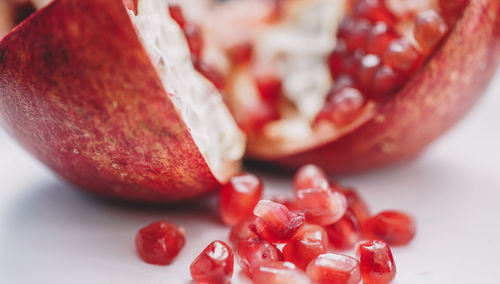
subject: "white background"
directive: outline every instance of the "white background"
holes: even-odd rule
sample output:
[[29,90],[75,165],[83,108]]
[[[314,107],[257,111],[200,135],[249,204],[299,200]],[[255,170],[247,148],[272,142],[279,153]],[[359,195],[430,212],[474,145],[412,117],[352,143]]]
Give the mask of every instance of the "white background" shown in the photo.
[[[60,180],[20,148],[0,129],[0,283],[190,283],[189,264],[204,247],[215,239],[227,240],[228,231],[210,210],[210,204],[188,209],[147,209],[107,203],[80,192]],[[384,209],[402,209],[414,215],[418,223],[418,236],[409,246],[393,249],[398,270],[397,283],[499,283],[500,265],[500,73],[485,96],[464,121],[434,144],[417,159],[386,169],[340,179],[345,184],[357,187],[375,212]],[[172,266],[161,267],[144,264],[136,255],[133,242],[136,231],[143,226],[158,219],[165,219],[186,227],[188,242]],[[290,194],[290,178],[264,175],[267,193]],[[236,273],[232,283],[248,283],[240,273]]]

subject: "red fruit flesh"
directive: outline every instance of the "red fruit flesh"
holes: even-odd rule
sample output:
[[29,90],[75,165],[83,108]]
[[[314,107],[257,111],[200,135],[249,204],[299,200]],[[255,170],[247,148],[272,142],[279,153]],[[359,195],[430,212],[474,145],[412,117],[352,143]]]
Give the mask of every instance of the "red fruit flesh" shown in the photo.
[[332,247],[338,250],[345,250],[352,249],[356,243],[360,240],[362,232],[361,229],[361,224],[352,211],[348,209],[344,215],[340,220],[333,224],[324,227],[328,235],[328,238]]
[[403,72],[406,74],[410,74],[415,71],[418,67],[419,61],[421,60],[421,56],[417,50],[406,39],[401,38],[394,40],[390,43],[386,52],[384,56],[384,62],[390,67],[398,71]]
[[311,283],[307,275],[302,271],[289,262],[274,262],[272,263],[265,264],[255,271],[253,277],[253,283],[256,284],[309,284]]
[[369,35],[367,43],[366,52],[368,54],[372,54],[381,56],[386,52],[387,48],[391,41],[397,38],[397,36],[394,32],[390,30],[386,23],[378,22],[372,28]]
[[347,202],[345,197],[340,193],[333,190],[322,188],[311,188],[309,189],[303,189],[296,192],[296,205],[298,209],[304,211],[307,221],[315,224],[324,225],[333,224],[342,218],[347,208]]
[[371,240],[359,244],[357,250],[357,254],[360,261],[360,268],[363,281],[366,284],[384,284],[392,282],[396,274],[396,268],[392,253],[387,243],[381,240]]
[[267,103],[276,104],[281,94],[282,86],[282,82],[277,70],[273,68],[263,66],[253,67],[253,74],[255,82],[255,85],[263,101]]
[[356,259],[345,255],[329,253],[320,255],[310,262],[306,270],[313,283],[320,284],[358,284],[361,280],[360,268],[359,263]]
[[273,245],[265,240],[257,239],[251,239],[249,240],[241,241],[238,246],[237,255],[238,262],[242,270],[245,274],[251,278],[254,271],[263,265],[283,260],[283,256],[281,252]]
[[366,234],[373,238],[381,239],[392,245],[407,245],[414,237],[416,232],[414,220],[405,213],[394,211],[384,211],[368,219],[365,225]]
[[138,232],[135,238],[135,243],[138,254],[147,263],[159,265],[167,265],[171,263],[183,247],[185,242],[184,232],[182,228],[178,228],[169,222],[161,221],[153,223],[142,229]]
[[269,200],[260,200],[254,210],[254,215],[258,217],[255,223],[255,232],[262,238],[273,243],[284,243],[291,239],[303,224],[305,219],[303,215],[288,210],[286,206]]
[[176,4],[169,4],[169,7],[168,5],[170,15],[175,22],[184,30],[186,24],[186,20],[184,17],[182,10],[180,6]]
[[244,173],[231,178],[229,182],[221,188],[219,195],[219,208],[222,219],[226,225],[233,226],[244,220],[246,218],[253,213],[253,209],[260,199],[262,192],[262,181],[257,177],[251,174]]
[[258,238],[257,234],[256,234],[251,230],[250,226],[254,224],[255,224],[256,217],[252,214],[242,221],[231,228],[229,239],[232,245],[236,248],[241,241]]
[[362,18],[354,18],[346,17],[342,22],[339,28],[338,34],[338,38],[344,41],[346,48],[346,52],[354,52],[359,49],[363,49],[366,45],[368,38],[372,25],[370,21],[366,19]]
[[295,191],[302,189],[316,188],[317,187],[324,188],[328,188],[328,178],[325,172],[320,168],[311,164],[302,166],[295,175],[294,180],[294,187]]
[[307,225],[301,227],[294,237],[285,245],[282,251],[285,260],[295,264],[298,268],[305,270],[310,261],[319,255],[327,252],[328,248],[328,237],[326,231],[321,226],[305,224]]
[[357,192],[351,189],[344,189],[340,191],[342,192],[342,193],[346,198],[348,206],[348,209],[356,218],[358,220],[362,223],[366,221],[370,216],[370,211],[367,205]]
[[234,257],[231,248],[223,242],[219,241],[214,241],[196,258],[190,266],[190,272],[192,277],[195,282],[203,284],[224,284],[229,283],[233,275]]
[[326,104],[322,111],[317,115],[316,122],[326,121],[331,122],[337,126],[342,127],[347,125],[356,119],[362,112],[365,100],[362,94],[359,90],[348,87],[335,92],[329,93]]
[[184,24],[184,28],[183,28],[190,50],[192,55],[196,58],[201,58],[202,53],[204,45],[203,38],[201,34],[201,31],[199,26],[193,23],[189,22],[188,22]]
[[424,52],[425,53],[431,53],[437,45],[441,42],[448,30],[447,25],[444,20],[437,12],[433,10],[429,10],[421,13],[417,16],[415,26],[414,35],[416,40]]

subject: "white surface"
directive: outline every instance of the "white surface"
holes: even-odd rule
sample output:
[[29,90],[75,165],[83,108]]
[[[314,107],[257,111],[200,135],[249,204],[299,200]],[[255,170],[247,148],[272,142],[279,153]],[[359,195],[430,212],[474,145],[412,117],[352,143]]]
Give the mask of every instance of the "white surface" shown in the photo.
[[[107,203],[88,196],[63,183],[21,149],[0,130],[0,283],[190,283],[189,264],[207,244],[216,239],[227,240],[228,231],[206,207],[188,210],[148,210]],[[498,283],[500,258],[500,104],[500,73],[487,94],[466,120],[427,150],[420,158],[396,167],[342,179],[343,184],[356,186],[375,211],[386,209],[404,209],[417,217],[419,234],[410,246],[394,249],[398,270],[397,283]],[[187,232],[187,244],[172,266],[161,267],[144,264],[135,254],[133,239],[138,228],[158,219],[165,219],[184,226]],[[268,192],[289,192],[290,178],[265,177]],[[236,274],[232,283],[247,283],[243,276]]]

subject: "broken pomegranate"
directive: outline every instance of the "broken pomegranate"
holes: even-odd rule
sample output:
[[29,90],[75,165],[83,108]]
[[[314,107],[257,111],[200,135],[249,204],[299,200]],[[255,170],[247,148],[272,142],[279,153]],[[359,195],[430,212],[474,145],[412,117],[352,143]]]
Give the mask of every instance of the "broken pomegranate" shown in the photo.
[[165,221],[161,221],[150,224],[146,227],[141,229],[137,234],[135,238],[135,243],[138,254],[147,263],[159,265],[167,265],[171,263],[183,247],[185,242],[185,234],[183,229]]
[[358,284],[361,280],[360,268],[359,263],[355,258],[340,254],[326,253],[328,254],[321,254],[311,261],[306,270],[313,283],[320,284]]
[[373,240],[362,242],[358,244],[357,253],[360,262],[360,268],[362,279],[365,284],[384,284],[392,282],[396,273],[396,268],[392,253],[387,243],[381,240]]
[[391,245],[406,245],[415,237],[415,223],[411,217],[404,213],[396,211],[383,211],[367,220],[365,226],[365,233],[372,238],[382,239]]
[[219,241],[214,241],[194,260],[190,267],[190,272],[194,281],[201,284],[226,284],[231,280],[233,273],[234,257],[231,248],[223,242]]
[[307,224],[302,227],[299,230],[291,240],[284,246],[282,251],[285,260],[295,264],[299,268],[304,270],[312,259],[319,255],[327,252],[328,248],[328,237],[326,231],[321,226]]
[[303,215],[289,210],[285,205],[268,200],[260,200],[254,210],[254,215],[257,216],[254,226],[256,233],[262,238],[272,243],[284,243],[291,239],[304,223],[305,219]]
[[254,271],[263,265],[283,260],[283,256],[281,252],[272,244],[264,240],[260,239],[251,239],[249,240],[241,241],[238,246],[237,255],[238,262],[242,270],[247,276],[252,277]]
[[296,267],[293,263],[287,262],[280,262],[273,262],[264,264],[259,267],[253,274],[253,283],[256,284],[310,284],[311,282],[306,274],[301,270]]

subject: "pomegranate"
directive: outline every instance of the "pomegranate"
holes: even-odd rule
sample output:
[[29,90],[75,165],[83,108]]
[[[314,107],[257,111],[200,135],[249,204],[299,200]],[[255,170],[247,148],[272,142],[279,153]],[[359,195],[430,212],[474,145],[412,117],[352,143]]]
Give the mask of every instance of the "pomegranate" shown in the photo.
[[328,225],[337,222],[343,216],[347,209],[347,201],[343,194],[335,190],[331,190],[330,188],[312,188],[308,189],[302,189],[296,192],[296,205],[298,209],[305,212],[306,220],[309,222],[321,225]]
[[254,226],[255,232],[262,238],[273,243],[284,243],[292,238],[304,223],[305,219],[302,214],[290,211],[287,207],[279,203],[268,200],[260,200],[254,210],[254,215],[257,216]]
[[167,265],[171,263],[183,247],[185,242],[185,233],[183,229],[165,221],[160,221],[151,224],[141,229],[137,234],[135,238],[135,243],[138,254],[147,263],[159,265]]
[[362,279],[365,284],[384,284],[392,282],[396,273],[396,268],[392,253],[387,243],[381,240],[370,240],[358,244],[357,253],[358,257],[360,260],[360,268]]
[[326,231],[320,226],[307,224],[302,227],[299,230],[291,240],[284,246],[282,251],[285,260],[293,263],[301,269],[305,270],[310,261],[319,255],[327,252],[328,248],[328,237]]
[[223,242],[219,241],[214,241],[194,260],[190,267],[190,272],[193,279],[195,282],[203,284],[225,284],[230,281],[233,273],[234,257],[231,248]]
[[238,262],[242,270],[247,276],[252,277],[254,271],[263,265],[274,262],[283,260],[283,256],[281,252],[275,246],[268,242],[264,240],[258,239],[249,239],[251,240],[241,241],[238,246],[237,255]]
[[404,213],[396,211],[383,211],[367,220],[365,224],[365,233],[372,238],[382,239],[391,245],[407,245],[414,237],[416,232],[414,220],[411,217]]
[[338,221],[332,224],[325,227],[330,243],[335,249],[340,250],[345,250],[352,249],[354,246],[360,239],[362,235],[361,224],[357,217],[351,210],[347,210],[342,218]]
[[319,284],[358,284],[361,280],[360,268],[359,263],[355,258],[340,254],[326,253],[328,254],[322,254],[313,259],[307,267],[307,273],[313,282]]

